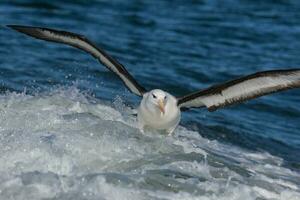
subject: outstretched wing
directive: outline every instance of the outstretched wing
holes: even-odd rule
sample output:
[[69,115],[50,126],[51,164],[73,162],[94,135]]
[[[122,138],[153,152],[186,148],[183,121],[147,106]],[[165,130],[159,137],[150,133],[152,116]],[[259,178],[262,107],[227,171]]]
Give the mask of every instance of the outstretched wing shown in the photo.
[[202,107],[206,106],[209,111],[214,111],[219,108],[238,103],[259,97],[264,95],[293,88],[300,88],[300,69],[290,69],[288,70],[280,70],[266,71],[260,72],[253,74],[234,80],[218,85],[178,98],[178,106],[183,108]]
[[98,47],[82,35],[77,34],[69,32],[39,27],[22,26],[16,25],[8,25],[8,27],[35,38],[48,41],[59,43],[63,43],[80,49],[90,54],[101,62],[105,66],[110,70],[120,77],[120,78],[124,83],[130,91],[139,96],[142,96],[146,91],[142,86],[138,84],[136,80],[130,75],[123,65],[106,53],[105,51]]

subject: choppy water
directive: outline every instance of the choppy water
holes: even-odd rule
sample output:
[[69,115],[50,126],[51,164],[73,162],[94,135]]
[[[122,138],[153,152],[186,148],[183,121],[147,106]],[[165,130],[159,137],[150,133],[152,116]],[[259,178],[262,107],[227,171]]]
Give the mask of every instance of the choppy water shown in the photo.
[[0,199],[231,199],[272,199],[295,200],[300,199],[300,128],[299,89],[264,97],[245,104],[210,113],[205,110],[193,110],[185,113],[180,126],[172,138],[153,132],[142,134],[138,131],[133,113],[140,100],[127,91],[118,79],[89,56],[65,46],[36,41],[5,28],[4,24],[25,24],[54,27],[81,33],[86,35],[121,61],[143,86],[150,88],[161,88],[178,95],[259,70],[300,67],[300,3],[296,1],[269,1],[259,2],[233,0],[222,3],[218,1],[65,1],[43,1],[26,0],[22,1],[1,1],[0,6],[0,92]]

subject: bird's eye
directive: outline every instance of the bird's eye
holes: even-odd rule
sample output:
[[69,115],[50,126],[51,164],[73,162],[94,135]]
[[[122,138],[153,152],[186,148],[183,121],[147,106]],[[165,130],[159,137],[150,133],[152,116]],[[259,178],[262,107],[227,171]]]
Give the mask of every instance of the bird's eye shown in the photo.
[[157,98],[156,95],[152,94],[153,98],[157,99],[155,98]]
[[167,98],[167,96],[165,96],[164,99],[165,101]]

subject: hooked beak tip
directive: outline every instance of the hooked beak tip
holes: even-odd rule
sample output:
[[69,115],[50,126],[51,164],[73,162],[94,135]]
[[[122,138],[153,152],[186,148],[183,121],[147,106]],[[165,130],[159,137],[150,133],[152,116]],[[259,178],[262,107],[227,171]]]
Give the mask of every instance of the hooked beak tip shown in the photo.
[[158,106],[162,114],[165,114],[165,107],[164,109],[165,106],[163,102],[163,101],[160,100],[158,104]]

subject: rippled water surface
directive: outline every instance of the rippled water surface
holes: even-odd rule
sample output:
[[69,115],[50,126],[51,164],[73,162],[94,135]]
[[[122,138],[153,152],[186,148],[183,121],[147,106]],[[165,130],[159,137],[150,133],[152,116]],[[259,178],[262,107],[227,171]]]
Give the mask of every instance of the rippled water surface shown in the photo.
[[173,137],[168,137],[152,130],[144,134],[139,132],[134,114],[140,99],[127,91],[119,79],[89,56],[77,50],[61,45],[38,41],[15,32],[5,27],[6,24],[21,24],[52,27],[80,33],[85,35],[124,64],[137,80],[148,89],[161,88],[177,96],[260,70],[300,68],[300,2],[296,0],[255,2],[246,0],[212,1],[99,1],[69,1],[5,0],[0,3],[0,189],[0,199],[206,199],[258,199],[300,200],[300,126],[299,89],[267,96],[242,104],[211,113],[204,109],[191,110],[183,114],[181,123]]

